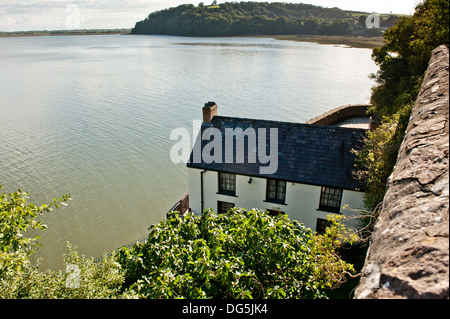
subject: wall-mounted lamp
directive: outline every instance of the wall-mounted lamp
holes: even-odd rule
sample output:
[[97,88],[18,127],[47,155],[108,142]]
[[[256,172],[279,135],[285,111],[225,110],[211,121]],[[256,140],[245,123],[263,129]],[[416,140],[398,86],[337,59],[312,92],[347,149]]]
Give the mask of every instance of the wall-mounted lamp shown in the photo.
[[252,184],[252,178],[250,177],[248,181],[248,184]]

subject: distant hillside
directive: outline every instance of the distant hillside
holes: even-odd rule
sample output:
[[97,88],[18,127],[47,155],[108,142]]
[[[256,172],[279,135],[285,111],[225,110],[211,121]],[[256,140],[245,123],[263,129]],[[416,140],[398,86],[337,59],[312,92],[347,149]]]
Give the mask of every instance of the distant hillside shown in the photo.
[[[215,4],[206,7],[202,2],[197,6],[186,4],[152,13],[144,20],[137,23],[130,33],[135,34],[150,34],[192,36],[222,36],[263,35],[313,34],[328,35],[351,35],[355,25],[360,20],[361,15],[335,8],[324,8],[307,4],[299,4],[247,2]],[[371,35],[379,35],[380,30],[369,29]],[[389,18],[383,21],[391,25],[396,19]]]

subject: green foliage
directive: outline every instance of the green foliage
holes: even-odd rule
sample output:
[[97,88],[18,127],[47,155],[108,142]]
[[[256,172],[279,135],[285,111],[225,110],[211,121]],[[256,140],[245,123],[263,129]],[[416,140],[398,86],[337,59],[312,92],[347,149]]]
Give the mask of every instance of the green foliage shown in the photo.
[[210,210],[205,210],[201,216],[190,214],[180,217],[177,213],[151,228],[147,243],[135,245],[132,249],[122,248],[117,255],[118,261],[125,270],[125,287],[129,287],[129,292],[135,292],[140,298],[315,298],[324,297],[323,291],[327,288],[335,288],[345,280],[345,272],[353,270],[352,266],[341,260],[336,252],[344,242],[356,240],[354,236],[341,225],[341,217],[332,217],[332,225],[323,236],[315,233],[301,224],[281,215],[273,217],[263,211],[255,209],[249,211],[235,208],[224,214],[217,215]]
[[28,204],[26,202],[29,194],[18,190],[17,192],[6,194],[1,192],[0,196],[0,276],[10,268],[19,271],[28,264],[28,256],[32,254],[38,245],[37,241],[39,236],[32,238],[24,237],[24,233],[29,229],[46,229],[46,225],[35,219],[45,212],[50,212],[54,207],[59,208],[60,204],[65,204],[65,201],[70,200],[70,195],[64,195],[61,199],[56,199],[48,205],[37,206],[32,203]]
[[337,8],[326,8],[305,4],[254,2],[228,2],[215,6],[207,6],[181,5],[177,7],[151,13],[145,20],[137,22],[131,33],[136,34],[155,34],[189,36],[236,36],[252,34],[274,35],[301,34],[342,35],[351,35],[356,20],[351,13]]
[[387,30],[384,34],[386,43],[383,47],[374,49],[372,57],[380,69],[373,77],[378,84],[373,90],[371,101],[374,107],[373,111],[382,115],[390,115],[394,114],[405,105],[413,103],[416,99],[433,50],[440,45],[449,43],[449,0],[427,0],[417,6],[415,14],[411,17],[401,17],[395,26]]
[[[69,253],[64,258],[66,267],[65,271],[54,271],[48,270],[43,272],[38,269],[40,268],[29,265],[21,270],[20,272],[16,272],[10,269],[0,277],[0,298],[17,299],[98,299],[127,298],[129,295],[121,293],[120,289],[123,282],[123,272],[120,267],[112,258],[112,256],[104,256],[102,262],[98,263],[94,263],[92,258],[88,260],[85,256],[81,256],[68,244]],[[75,285],[68,285],[71,280],[70,276],[74,276]]]
[[67,194],[60,200],[55,200],[49,205],[38,206],[26,202],[27,193],[19,191],[11,194],[1,194],[0,219],[1,234],[0,267],[0,298],[70,299],[93,298],[314,298],[325,297],[324,291],[338,287],[346,279],[345,274],[354,271],[353,266],[341,260],[337,252],[344,243],[352,243],[357,237],[342,225],[343,216],[330,216],[331,225],[324,235],[319,235],[296,221],[291,221],[285,216],[272,217],[263,211],[234,209],[225,214],[216,215],[211,211],[206,211],[200,216],[189,214],[183,217],[175,214],[151,228],[147,243],[135,245],[132,249],[124,248],[110,255],[104,255],[101,262],[96,263],[90,258],[80,255],[68,243],[68,254],[63,257],[67,269],[60,271],[41,271],[38,266],[33,266],[29,260],[30,255],[36,248],[36,238],[26,238],[22,235],[28,228],[45,229],[45,225],[35,219],[40,215],[63,203],[71,197]]
[[385,116],[380,126],[375,131],[368,131],[364,139],[364,148],[358,151],[352,150],[356,155],[355,165],[357,169],[358,178],[364,181],[367,186],[364,198],[365,206],[372,211],[377,205],[383,201],[387,181],[392,172],[397,159],[397,154],[407,126],[412,105],[407,105],[396,113],[391,116]]
[[66,266],[72,266],[76,271],[77,288],[70,288],[67,284],[68,276],[72,275],[72,272],[52,271],[41,272],[37,266],[32,266],[29,257],[37,249],[39,236],[28,238],[24,236],[27,229],[46,229],[45,225],[36,219],[42,214],[60,206],[70,199],[70,195],[65,195],[60,199],[56,199],[48,205],[37,206],[32,203],[27,203],[28,193],[20,191],[8,194],[0,193],[0,298],[34,298],[38,299],[47,298],[113,298],[118,296],[127,297],[127,295],[121,295],[119,290],[123,281],[123,272],[120,267],[111,257],[105,256],[102,262],[96,264],[92,260],[79,255],[69,244],[69,252],[65,259]]
[[377,74],[372,75],[378,85],[373,88],[371,100],[372,105],[371,112],[383,116],[383,124],[374,132],[369,132],[365,141],[365,148],[357,153],[357,164],[360,178],[365,181],[367,188],[365,199],[367,208],[373,209],[383,201],[387,181],[396,162],[398,150],[408,123],[410,111],[416,100],[433,50],[443,44],[449,45],[449,0],[427,0],[417,6],[415,14],[411,17],[401,17],[395,26],[387,30],[384,34],[386,45],[373,50],[372,58],[380,68]]

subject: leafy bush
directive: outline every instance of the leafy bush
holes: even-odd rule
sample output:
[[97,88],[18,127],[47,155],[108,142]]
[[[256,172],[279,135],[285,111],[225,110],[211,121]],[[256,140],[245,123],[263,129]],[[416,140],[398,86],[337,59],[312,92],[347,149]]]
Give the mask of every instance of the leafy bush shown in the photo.
[[91,260],[79,255],[69,244],[69,252],[65,257],[66,266],[72,266],[76,273],[76,286],[68,286],[68,281],[73,274],[69,271],[49,271],[43,272],[39,270],[38,266],[33,266],[28,257],[37,250],[39,237],[28,238],[23,235],[29,229],[46,229],[46,225],[37,220],[38,216],[51,211],[53,207],[58,207],[70,199],[70,195],[66,195],[48,205],[37,206],[32,203],[27,203],[28,193],[20,191],[8,194],[0,193],[0,298],[16,299],[25,298],[49,299],[62,298],[101,298],[128,297],[121,294],[119,290],[123,281],[123,272],[118,264],[114,261],[112,256],[104,256],[102,263],[95,263]]
[[367,186],[364,201],[366,207],[371,210],[375,209],[378,204],[382,202],[385,194],[387,181],[392,172],[397,160],[398,151],[403,139],[405,131],[409,121],[409,115],[413,105],[407,105],[396,113],[391,116],[385,116],[381,124],[376,130],[367,132],[364,138],[364,148],[352,152],[356,154],[355,166],[358,168],[357,173],[358,178],[364,181]]
[[126,298],[128,294],[122,294],[120,290],[123,282],[123,272],[118,264],[114,261],[112,256],[104,256],[102,262],[95,264],[92,258],[87,258],[78,254],[75,249],[68,245],[69,253],[64,257],[66,268],[64,271],[56,271],[48,270],[44,272],[37,267],[29,264],[19,272],[15,272],[13,268],[9,268],[0,278],[0,298],[17,299],[101,299]]
[[444,44],[449,45],[449,0],[426,0],[417,6],[414,15],[410,17],[406,16],[400,18],[395,26],[387,30],[384,34],[386,44],[382,47],[373,49],[372,58],[381,69],[373,77],[378,84],[373,90],[371,101],[374,106],[374,112],[388,116],[394,114],[406,105],[413,103],[416,99],[433,50],[440,45]]
[[345,280],[345,273],[353,271],[353,267],[340,259],[336,252],[344,242],[356,240],[354,236],[340,223],[342,216],[331,218],[332,225],[323,236],[315,233],[298,222],[289,220],[286,216],[271,216],[266,212],[256,209],[248,210],[235,208],[224,214],[218,214],[206,209],[200,217],[190,213],[182,217],[175,214],[151,228],[147,243],[135,245],[132,249],[121,248],[116,258],[125,270],[125,286],[142,298],[317,298],[324,297],[324,290],[336,287]]
[[370,111],[383,117],[382,125],[375,131],[367,133],[364,150],[357,152],[356,166],[359,170],[359,176],[366,184],[365,202],[368,209],[373,209],[382,202],[385,194],[387,180],[392,172],[396,162],[398,151],[408,124],[410,111],[416,100],[433,50],[443,44],[449,45],[449,0],[426,0],[418,5],[413,16],[400,18],[395,26],[387,30],[384,34],[386,45],[373,50],[372,58],[380,68],[378,72],[372,75],[377,84],[372,90],[371,102],[373,106]]
[[27,193],[19,191],[11,194],[0,194],[0,298],[36,298],[40,299],[89,298],[287,298],[314,298],[325,297],[324,291],[338,287],[346,279],[345,275],[354,271],[352,266],[339,258],[338,251],[343,244],[352,242],[357,238],[341,224],[342,216],[330,216],[331,226],[327,228],[325,235],[319,235],[296,221],[291,221],[285,216],[272,217],[266,212],[259,210],[234,209],[225,214],[217,215],[209,210],[198,216],[191,214],[181,217],[176,213],[151,228],[147,243],[135,245],[132,249],[124,248],[110,255],[105,254],[101,262],[96,263],[90,258],[80,255],[68,243],[68,254],[64,256],[66,271],[41,271],[38,266],[33,266],[29,260],[30,255],[36,250],[38,237],[24,238],[24,233],[28,228],[46,229],[45,225],[35,218],[70,199],[69,194],[49,205],[38,206],[26,202]]
[[46,225],[35,219],[45,212],[50,212],[54,207],[58,208],[60,204],[70,199],[70,195],[66,195],[61,199],[55,200],[48,205],[37,206],[32,203],[28,204],[26,202],[29,194],[19,190],[11,194],[0,193],[0,278],[10,268],[14,268],[15,271],[19,271],[28,265],[28,257],[34,252],[38,245],[39,235],[32,238],[24,237],[24,233],[29,229],[46,229]]

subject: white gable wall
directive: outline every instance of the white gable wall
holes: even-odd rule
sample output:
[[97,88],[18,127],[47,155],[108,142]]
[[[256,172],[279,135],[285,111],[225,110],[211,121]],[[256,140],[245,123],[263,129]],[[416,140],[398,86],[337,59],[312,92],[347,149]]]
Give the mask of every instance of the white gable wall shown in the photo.
[[[250,177],[241,175],[236,175],[236,196],[229,196],[218,193],[218,172],[214,171],[206,171],[203,175],[203,187],[204,209],[212,208],[216,213],[218,210],[217,201],[234,203],[236,207],[251,209],[254,208],[279,210],[284,212],[288,215],[290,219],[302,222],[305,226],[315,230],[316,226],[317,218],[325,219],[329,212],[320,211],[318,210],[320,198],[321,187],[317,186],[302,184],[288,182],[286,186],[286,197],[285,204],[266,202],[266,184],[267,182],[265,178],[252,177],[252,184],[248,183]],[[195,213],[200,214],[201,210],[201,169],[188,168],[189,198],[190,207]],[[342,207],[346,205],[353,209],[363,209],[363,192],[343,190]],[[352,213],[348,210],[343,210],[341,207],[341,213],[348,215]]]
[[201,194],[200,196],[201,189],[200,172],[203,170],[192,168],[188,168],[188,183],[189,203],[190,209],[194,212],[198,214],[200,214],[201,210]]

